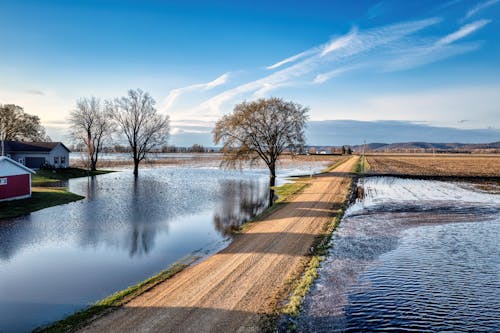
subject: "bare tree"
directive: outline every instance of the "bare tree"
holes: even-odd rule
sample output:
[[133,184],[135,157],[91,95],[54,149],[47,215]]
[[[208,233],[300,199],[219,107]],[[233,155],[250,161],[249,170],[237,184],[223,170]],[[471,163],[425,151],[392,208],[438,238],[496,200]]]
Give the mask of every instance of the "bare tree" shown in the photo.
[[83,143],[86,149],[88,166],[91,171],[96,171],[99,155],[106,140],[110,138],[114,130],[113,124],[110,111],[111,106],[110,102],[101,103],[100,99],[93,97],[86,97],[77,101],[75,109],[71,112],[69,120],[71,127],[70,135],[75,141]]
[[130,145],[131,151],[130,153],[134,162],[134,176],[138,175],[139,164],[151,150],[167,143],[169,132],[169,116],[158,114],[154,106],[156,101],[146,92],[138,89],[128,91],[128,96],[115,99],[113,117]]
[[274,190],[276,175],[276,164],[281,154],[287,149],[294,150],[304,145],[304,131],[308,109],[298,104],[278,98],[270,98],[249,102],[244,102],[235,106],[233,113],[224,116],[217,122],[213,132],[215,144],[223,143],[224,162],[228,166],[234,167],[238,163],[245,161],[254,161],[260,158],[265,162],[270,172],[269,188],[270,186],[269,207],[274,203]]
[[0,126],[1,140],[10,141],[8,140],[19,141],[50,141],[50,138],[46,134],[44,127],[41,125],[39,117],[25,113],[22,107],[11,104],[6,104],[4,105],[0,104]]

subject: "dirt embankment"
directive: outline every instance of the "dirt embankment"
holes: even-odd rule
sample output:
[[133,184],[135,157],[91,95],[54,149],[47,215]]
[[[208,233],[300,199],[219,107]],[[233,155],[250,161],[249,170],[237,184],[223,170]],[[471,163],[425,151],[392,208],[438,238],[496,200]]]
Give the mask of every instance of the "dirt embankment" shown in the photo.
[[282,294],[288,280],[294,276],[310,249],[316,237],[322,232],[324,224],[329,222],[339,205],[343,203],[348,193],[351,174],[356,165],[358,157],[353,157],[330,172],[313,178],[310,185],[290,202],[274,212],[263,221],[256,223],[244,233],[240,235],[224,250],[210,257],[204,261],[181,272],[168,281],[139,296],[115,311],[93,322],[80,332],[249,332],[258,331],[263,315],[272,313],[277,297]]

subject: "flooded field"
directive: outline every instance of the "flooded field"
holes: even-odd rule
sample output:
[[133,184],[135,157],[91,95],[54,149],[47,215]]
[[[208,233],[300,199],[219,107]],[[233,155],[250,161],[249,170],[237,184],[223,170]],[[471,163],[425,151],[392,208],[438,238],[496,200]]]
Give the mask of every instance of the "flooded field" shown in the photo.
[[[206,255],[221,249],[230,241],[231,230],[263,210],[267,201],[268,174],[266,170],[225,171],[218,168],[163,168],[141,169],[137,182],[130,171],[113,173],[90,178],[72,179],[68,184],[70,191],[86,196],[85,200],[42,210],[20,218],[0,221],[0,332],[24,332],[58,319],[102,298],[152,276],[187,255]],[[290,174],[319,171],[326,166],[324,162],[280,170],[280,183]]]
[[441,331],[498,331],[500,327],[500,279],[499,275],[500,259],[500,195],[479,190],[473,185],[423,180],[413,180],[384,177],[374,177],[363,180],[366,198],[350,207],[333,237],[328,259],[323,263],[317,283],[305,302],[304,309],[298,321],[299,332],[312,332]]

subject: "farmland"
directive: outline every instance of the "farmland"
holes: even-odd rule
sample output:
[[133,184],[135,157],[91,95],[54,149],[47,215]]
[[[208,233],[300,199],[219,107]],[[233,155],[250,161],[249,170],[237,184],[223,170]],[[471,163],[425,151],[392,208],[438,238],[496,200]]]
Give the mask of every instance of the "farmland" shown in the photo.
[[368,173],[373,174],[396,175],[421,176],[454,177],[466,177],[491,178],[500,177],[500,155],[426,155],[423,154],[419,155],[371,155],[367,156],[369,167]]

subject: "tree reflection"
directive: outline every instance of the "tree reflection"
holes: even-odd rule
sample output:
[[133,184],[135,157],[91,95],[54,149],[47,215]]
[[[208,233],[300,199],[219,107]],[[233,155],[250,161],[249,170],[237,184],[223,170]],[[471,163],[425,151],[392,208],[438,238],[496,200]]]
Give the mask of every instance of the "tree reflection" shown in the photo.
[[214,224],[218,232],[224,236],[229,236],[235,231],[244,223],[249,221],[265,209],[269,194],[266,187],[262,182],[255,181],[231,180],[222,180],[220,184],[222,198],[214,216]]
[[129,209],[131,214],[129,220],[130,229],[129,250],[129,256],[132,257],[144,254],[148,254],[154,246],[155,236],[157,232],[157,222],[161,219],[161,215],[155,213],[149,206],[144,204],[144,198],[148,197],[155,185],[146,179],[142,179],[138,176],[133,178],[133,187]]

